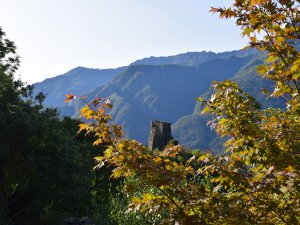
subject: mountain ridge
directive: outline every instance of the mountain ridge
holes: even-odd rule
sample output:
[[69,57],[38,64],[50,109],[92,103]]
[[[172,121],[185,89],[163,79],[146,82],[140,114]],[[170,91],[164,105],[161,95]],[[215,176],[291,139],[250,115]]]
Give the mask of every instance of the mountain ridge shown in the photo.
[[[232,77],[244,65],[253,57],[249,56],[247,57],[231,57],[227,59],[214,59],[203,63],[197,66],[169,65],[135,65],[129,67],[110,82],[98,88],[91,92],[86,93],[87,99],[92,99],[98,97],[106,97],[110,98],[114,106],[111,112],[114,122],[123,126],[128,137],[147,143],[150,121],[156,119],[167,121],[173,123],[181,117],[192,113],[194,109],[197,97],[209,89],[212,80],[221,80]],[[79,109],[82,105],[78,104],[75,108]]]
[[129,66],[136,65],[163,65],[172,64],[190,66],[196,66],[206,61],[217,58],[229,58],[230,56],[243,57],[257,54],[257,50],[250,48],[249,49],[245,49],[229,51],[217,53],[210,51],[192,52],[188,52],[174,55],[170,56],[162,56],[158,57],[152,56],[137,60],[129,65]]
[[110,81],[118,74],[123,71],[127,67],[121,67],[114,69],[94,69],[82,67],[77,67],[63,74],[54,77],[45,79],[44,81],[33,84],[34,88],[33,95],[37,95],[40,91],[47,95],[44,104],[47,106],[57,107],[63,105],[65,94],[74,93],[72,94],[80,95],[85,94],[86,90],[90,90],[102,85]]
[[[251,50],[238,50],[231,52],[220,53],[206,52],[185,53],[169,57],[155,57],[138,60],[126,67],[122,67],[118,72],[115,69],[101,70],[98,71],[113,71],[113,75],[109,81],[103,83],[97,87],[85,89],[82,94],[91,99],[98,97],[110,98],[114,106],[110,112],[114,122],[123,126],[127,137],[136,139],[146,145],[149,132],[150,120],[161,120],[173,123],[172,128],[174,133],[174,137],[179,140],[181,144],[191,148],[199,148],[203,150],[213,147],[220,149],[220,140],[215,138],[215,134],[206,125],[207,119],[200,118],[198,115],[200,108],[196,101],[197,96],[208,96],[212,93],[208,91],[212,81],[215,80],[232,79],[249,86],[248,90],[253,93],[256,93],[260,87],[257,74],[252,74],[255,70],[255,66],[262,62],[264,58],[263,54]],[[77,102],[70,105],[59,105],[59,109],[62,115],[77,116],[82,104]],[[78,67],[61,77],[66,78],[76,78],[72,72],[76,72],[80,78],[80,70],[85,71],[85,68]],[[66,94],[65,88],[60,93]],[[190,64],[191,59],[195,61]],[[196,59],[193,55],[197,55]],[[77,93],[67,92],[73,94]]]

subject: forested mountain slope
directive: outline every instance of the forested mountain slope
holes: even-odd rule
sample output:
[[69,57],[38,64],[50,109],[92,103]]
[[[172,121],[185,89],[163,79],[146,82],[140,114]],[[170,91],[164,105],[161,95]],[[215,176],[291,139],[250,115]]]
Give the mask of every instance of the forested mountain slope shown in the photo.
[[42,92],[48,96],[45,100],[44,105],[57,107],[63,105],[64,100],[65,96],[64,95],[69,93],[73,93],[77,95],[81,95],[86,92],[107,83],[113,79],[117,75],[125,69],[125,67],[122,67],[114,69],[92,69],[81,67],[77,67],[64,74],[51,78],[49,78],[41,82],[34,84],[34,95],[39,94],[37,93]]
[[[196,98],[209,90],[212,81],[219,80],[230,79],[240,70],[245,71],[251,67],[257,57],[257,52],[252,49],[220,53],[206,52],[196,52],[180,54],[175,56],[163,57],[152,57],[138,60],[127,67],[122,67],[115,69],[108,69],[102,70],[79,67],[72,70],[65,74],[35,84],[35,94],[42,90],[47,96],[45,101],[45,105],[58,107],[61,115],[78,116],[78,112],[82,104],[77,102],[70,104],[64,104],[64,94],[85,95],[90,99],[97,97],[101,97],[110,98],[114,106],[111,112],[114,122],[122,125],[128,137],[147,143],[150,121],[157,119],[174,123],[182,117],[193,114],[197,109]],[[192,122],[190,127],[179,121],[173,126],[175,137],[188,147],[203,147],[199,142],[198,138],[193,135],[205,133],[202,137],[207,147],[209,138],[204,138],[206,134],[210,136],[211,132],[207,127],[199,126],[195,127],[199,122],[199,118],[195,116],[197,123]],[[180,131],[184,130],[184,134],[180,136]],[[236,79],[244,79],[241,75]],[[201,132],[197,129],[204,130]]]
[[[141,65],[131,66],[109,83],[86,94],[88,99],[99,97],[108,97],[112,102],[114,106],[111,112],[114,122],[122,125],[126,131],[126,135],[130,137],[146,143],[149,133],[149,125],[151,120],[164,120],[172,123],[181,117],[192,113],[195,106],[195,99],[200,95],[208,90],[213,80],[218,80],[229,79],[253,58],[249,56],[247,57],[231,57],[227,59],[214,59],[193,67],[189,66],[171,65]],[[70,106],[61,109],[69,115],[76,113],[75,109]],[[81,105],[76,105],[77,111]]]
[[[173,134],[174,138],[178,140],[181,144],[192,149],[211,150],[215,151],[217,153],[223,150],[223,142],[207,124],[211,118],[200,114],[202,110],[202,106],[198,103],[196,103],[195,108],[192,114],[183,117],[179,119],[173,124],[172,129]],[[285,105],[282,99],[278,99],[272,98],[267,99],[266,95],[262,93],[262,89],[267,89],[271,90],[274,85],[272,81],[264,79],[258,76],[257,70],[257,66],[263,62],[263,57],[259,56],[253,60],[240,71],[229,80],[232,80],[239,84],[240,88],[249,94],[257,100],[261,104],[262,108],[275,107],[281,108]],[[204,99],[209,99],[213,91],[208,91],[200,96]]]
[[[72,93],[76,95],[81,95],[101,86],[111,81],[115,77],[126,69],[127,67],[126,66],[113,69],[93,69],[82,67],[75,68],[61,75],[56,76],[34,84],[34,95],[37,95],[41,91],[48,96],[43,105],[56,107],[63,105],[64,95],[68,93]],[[192,66],[196,66],[204,62],[217,58],[224,59],[234,56],[239,57],[252,56],[258,53],[253,49],[249,49],[247,50],[239,50],[228,52],[219,53],[209,52],[191,52],[180,54],[174,56],[158,57],[153,57],[141,59],[134,62],[130,65],[165,65],[170,64]]]

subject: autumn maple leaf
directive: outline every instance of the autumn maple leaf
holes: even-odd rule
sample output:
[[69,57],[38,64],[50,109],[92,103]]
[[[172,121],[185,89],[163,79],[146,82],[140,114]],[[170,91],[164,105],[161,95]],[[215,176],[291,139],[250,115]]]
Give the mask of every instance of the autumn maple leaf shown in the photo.
[[76,96],[75,96],[71,94],[65,94],[66,98],[64,102],[70,102],[74,99],[75,99]]

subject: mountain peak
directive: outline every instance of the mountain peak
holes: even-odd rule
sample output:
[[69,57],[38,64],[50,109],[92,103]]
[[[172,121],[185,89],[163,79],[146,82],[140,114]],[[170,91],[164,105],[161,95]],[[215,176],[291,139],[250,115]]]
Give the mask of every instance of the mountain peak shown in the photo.
[[188,66],[196,66],[204,62],[217,58],[228,58],[232,56],[239,57],[243,57],[257,54],[257,51],[253,49],[249,48],[250,49],[242,50],[237,50],[225,52],[217,53],[210,51],[192,52],[188,52],[175,55],[171,56],[165,56],[155,57],[153,56],[141,59],[136,61],[129,65],[168,65],[172,64]]

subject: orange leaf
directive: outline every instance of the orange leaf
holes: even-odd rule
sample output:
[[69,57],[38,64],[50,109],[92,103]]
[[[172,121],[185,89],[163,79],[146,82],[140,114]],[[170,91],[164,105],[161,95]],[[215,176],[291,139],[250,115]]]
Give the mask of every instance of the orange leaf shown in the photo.
[[103,103],[103,107],[107,107],[106,108],[110,109],[114,106],[113,105],[109,103],[105,103],[104,105]]
[[101,101],[101,99],[100,98],[95,98],[91,103],[95,108]]
[[74,95],[70,94],[65,94],[66,98],[64,102],[70,102],[76,97]]
[[263,4],[267,2],[267,0],[251,0],[251,4],[254,5]]

